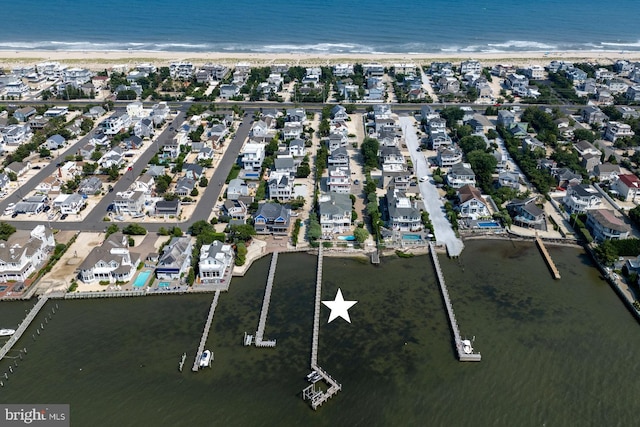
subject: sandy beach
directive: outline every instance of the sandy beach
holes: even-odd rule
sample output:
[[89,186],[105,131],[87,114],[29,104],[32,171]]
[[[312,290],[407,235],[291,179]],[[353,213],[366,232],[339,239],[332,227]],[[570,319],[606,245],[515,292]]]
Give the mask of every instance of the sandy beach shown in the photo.
[[435,61],[450,61],[454,63],[469,59],[476,59],[487,65],[500,63],[518,65],[543,65],[554,59],[575,62],[597,62],[605,64],[621,59],[632,61],[640,61],[640,52],[618,51],[561,51],[543,52],[539,51],[519,52],[495,52],[491,53],[471,52],[408,54],[329,54],[324,55],[299,53],[281,54],[238,53],[220,52],[180,52],[158,51],[43,51],[28,50],[26,51],[0,51],[0,67],[9,68],[20,65],[31,65],[45,61],[56,61],[72,66],[81,66],[93,69],[103,69],[119,65],[128,65],[132,67],[140,63],[150,62],[157,66],[163,66],[175,61],[189,61],[197,65],[208,63],[217,63],[227,65],[233,65],[242,60],[256,66],[275,64],[300,65],[328,65],[340,63],[359,63],[376,62],[388,65],[407,62],[425,64]]

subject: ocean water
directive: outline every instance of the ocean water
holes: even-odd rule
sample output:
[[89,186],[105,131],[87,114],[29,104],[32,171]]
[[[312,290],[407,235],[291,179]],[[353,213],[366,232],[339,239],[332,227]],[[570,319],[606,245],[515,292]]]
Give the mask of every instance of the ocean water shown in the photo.
[[55,50],[138,50],[280,53],[413,53],[444,52],[459,53],[517,51],[598,50],[640,50],[640,27],[636,19],[640,14],[640,1],[620,0],[604,5],[600,0],[539,0],[533,3],[504,0],[442,0],[390,2],[377,0],[344,2],[335,0],[307,1],[274,0],[267,2],[193,0],[185,4],[166,0],[145,1],[111,0],[93,2],[33,0],[27,4],[19,2],[2,2],[2,16],[12,19],[3,19],[0,34],[0,50],[50,49]]
[[[32,340],[30,329],[19,345],[29,351],[0,390],[0,402],[70,403],[72,425],[111,426],[189,426],[212,425],[241,426],[544,426],[635,426],[637,393],[637,355],[640,351],[639,326],[581,249],[549,247],[563,279],[554,281],[534,244],[470,240],[459,260],[440,258],[462,335],[476,340],[474,345],[484,358],[480,363],[458,363],[446,316],[430,259],[424,256],[408,259],[384,258],[379,267],[354,259],[325,258],[322,300],[333,299],[339,286],[345,298],[359,301],[349,310],[351,325],[339,319],[327,325],[328,309],[322,308],[318,361],[343,387],[342,391],[315,412],[301,398],[310,359],[316,258],[305,254],[282,254],[279,259],[265,332],[267,338],[277,340],[277,348],[260,349],[241,345],[244,331],[253,332],[257,326],[270,258],[259,259],[244,278],[233,278],[231,289],[220,297],[207,345],[216,355],[212,367],[193,374],[190,369],[212,295],[193,295],[121,299],[58,301],[59,307],[41,335]],[[0,325],[12,326],[30,303],[0,304]],[[184,372],[178,372],[177,364],[183,352],[189,353]],[[7,371],[10,360],[0,361],[0,375]],[[51,309],[46,305],[36,323]]]

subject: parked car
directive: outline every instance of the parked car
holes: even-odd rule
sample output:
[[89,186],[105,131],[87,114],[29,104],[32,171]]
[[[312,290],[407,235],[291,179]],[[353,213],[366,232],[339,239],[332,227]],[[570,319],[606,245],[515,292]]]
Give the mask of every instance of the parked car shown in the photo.
[[60,218],[60,220],[65,220],[68,216],[68,214],[62,214]]

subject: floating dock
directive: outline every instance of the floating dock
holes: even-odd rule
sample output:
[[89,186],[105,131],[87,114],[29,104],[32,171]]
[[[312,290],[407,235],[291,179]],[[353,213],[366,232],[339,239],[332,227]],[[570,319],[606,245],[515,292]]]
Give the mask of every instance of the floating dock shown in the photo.
[[318,261],[316,283],[316,288],[314,314],[314,321],[312,342],[311,363],[311,369],[319,374],[328,387],[327,391],[323,391],[314,383],[302,390],[302,399],[310,401],[311,407],[315,410],[325,402],[341,390],[342,386],[317,364],[317,360],[319,333],[322,277],[323,261],[323,250],[321,245],[318,252]]
[[[254,340],[256,347],[276,347],[276,340],[263,340],[265,327],[268,313],[274,278],[278,259],[278,252],[273,252],[272,258],[268,275],[259,323]],[[246,336],[245,338],[245,346],[246,344]]]
[[214,316],[220,293],[218,289],[215,293],[208,315],[198,349],[197,351],[192,369],[192,371],[197,372],[199,369],[200,360],[206,343],[212,322]]
[[542,240],[536,234],[535,239],[536,243],[554,279],[559,280],[561,277],[559,271],[555,265]]
[[435,249],[434,243],[430,242],[429,245],[429,249],[436,273],[447,312],[451,328],[453,332],[455,344],[458,355],[459,361],[470,361],[477,362],[481,361],[481,354],[473,352],[469,353],[465,352],[463,341],[460,335],[459,328],[455,316],[443,275]]
[[4,345],[0,350],[0,361],[5,357],[15,344],[21,337],[42,308],[45,305],[49,298],[49,297],[45,295],[41,296],[39,300],[33,307],[14,333]]

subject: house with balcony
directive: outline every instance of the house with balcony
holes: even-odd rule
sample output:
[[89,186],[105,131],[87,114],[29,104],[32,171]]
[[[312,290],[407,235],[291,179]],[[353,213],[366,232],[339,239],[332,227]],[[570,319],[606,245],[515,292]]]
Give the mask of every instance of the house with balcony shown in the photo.
[[277,201],[284,202],[291,200],[293,192],[293,183],[294,181],[289,173],[285,173],[272,171],[269,176],[268,183],[268,190],[269,198]]
[[178,280],[187,275],[188,271],[191,266],[192,240],[190,236],[183,236],[181,237],[173,237],[168,245],[164,246],[162,253],[159,258],[155,271],[156,278],[160,280]]
[[0,240],[0,282],[5,283],[9,281],[23,281],[45,264],[55,246],[53,234],[50,229],[42,225],[38,225],[31,231],[23,230],[19,230],[9,236],[7,240]]
[[292,177],[294,177],[297,169],[294,159],[291,155],[287,154],[279,154],[274,160],[274,169],[276,172],[289,174]]
[[206,285],[222,285],[224,290],[228,290],[231,273],[233,268],[235,255],[231,246],[216,240],[209,245],[203,245],[200,249],[200,255],[198,267],[200,283]]
[[509,110],[499,110],[498,113],[497,120],[497,124],[500,125],[505,126],[503,127],[508,128],[515,123],[515,116],[513,112]]
[[178,198],[174,200],[160,200],[156,202],[154,207],[153,214],[155,216],[160,216],[166,218],[174,218],[179,216],[181,206],[181,202]]
[[386,196],[386,201],[388,214],[387,227],[394,231],[418,231],[422,229],[421,212],[416,201],[412,201],[403,191],[390,186],[387,191]]
[[328,165],[333,166],[349,166],[349,156],[346,148],[342,147],[335,150],[330,153],[328,157]]
[[457,193],[458,199],[458,209],[462,218],[467,218],[475,220],[482,218],[487,218],[491,216],[491,212],[488,203],[482,196],[480,190],[471,185],[466,185],[458,189]]
[[349,194],[343,193],[332,193],[328,195],[321,195],[319,198],[319,211],[320,223],[323,235],[336,233],[337,234],[350,232],[351,228],[351,219],[352,203]]
[[582,109],[581,116],[583,122],[589,124],[598,124],[606,122],[607,117],[601,109],[597,107],[593,106],[587,106]]
[[0,130],[4,144],[11,146],[16,146],[20,145],[29,141],[33,135],[29,126],[30,125],[10,125],[5,127]]
[[197,181],[189,177],[183,176],[177,180],[174,192],[177,196],[184,197],[190,195],[190,194],[196,186]]
[[266,202],[264,203],[260,203],[258,209],[254,215],[254,228],[258,234],[267,234],[284,235],[288,234],[291,216],[289,205],[283,205],[276,203]]
[[236,200],[242,197],[249,195],[249,189],[245,181],[239,178],[235,178],[230,181],[227,187],[227,199],[232,200]]
[[37,114],[37,110],[34,107],[30,106],[25,106],[27,107],[20,108],[16,110],[13,114],[14,118],[19,121],[22,122],[27,122],[31,116],[35,116]]
[[114,114],[111,116],[106,118],[100,123],[99,127],[105,135],[115,135],[123,131],[128,127],[130,123],[130,119],[128,115],[124,114]]
[[620,217],[616,215],[614,211],[606,209],[594,209],[587,212],[587,220],[585,225],[593,237],[595,241],[600,242],[607,240],[615,240],[626,239],[630,237],[631,227]]
[[65,182],[55,174],[47,177],[42,180],[34,189],[37,194],[59,193],[61,189],[61,185]]
[[624,123],[613,121],[609,121],[605,129],[604,135],[604,139],[613,142],[620,138],[633,137],[635,134],[630,125]]
[[569,186],[563,199],[563,202],[569,214],[583,214],[592,209],[596,209],[600,207],[602,203],[602,197],[597,190],[589,185],[577,184],[578,185]]
[[459,147],[453,145],[448,147],[446,146],[442,146],[437,149],[436,162],[441,167],[450,167],[457,163],[461,163],[462,161],[463,154]]
[[536,205],[534,196],[530,198],[522,200],[518,199],[514,199],[508,203],[507,208],[508,212],[513,218],[514,224],[518,226],[547,231],[546,219],[546,215],[542,209]]
[[601,182],[612,182],[618,179],[618,177],[621,173],[620,166],[616,164],[604,163],[595,166],[593,171],[591,175],[595,177]]
[[244,201],[248,198],[244,197],[242,199],[238,199],[234,200],[229,199],[225,200],[222,206],[222,213],[227,216],[232,220],[239,221],[244,224],[248,211],[247,206]]
[[53,207],[58,210],[59,210],[61,214],[79,214],[82,209],[86,206],[86,199],[80,194],[73,193],[75,194],[61,194],[54,199],[53,203]]
[[303,139],[295,139],[291,141],[290,141],[288,149],[290,155],[294,157],[304,157],[307,153],[305,142]]
[[330,165],[328,168],[327,187],[330,193],[350,194],[351,189],[351,175],[349,166]]
[[640,179],[636,175],[632,174],[620,174],[615,182],[611,188],[616,191],[624,201],[640,201]]
[[133,215],[143,213],[146,197],[144,191],[126,191],[124,192],[118,192],[113,202],[115,212],[119,214],[128,214]]
[[452,166],[447,176],[447,184],[453,188],[460,188],[466,185],[476,186],[476,181],[475,174],[468,163],[457,163]]
[[244,172],[244,176],[251,179],[258,179],[260,174],[265,156],[265,144],[250,142],[245,145],[241,152],[241,162]]
[[98,164],[103,168],[109,168],[113,166],[120,168],[124,163],[124,155],[123,151],[120,147],[116,146],[106,153],[99,159]]
[[520,185],[520,177],[518,173],[513,171],[501,171],[498,176],[498,182],[501,187],[506,187],[515,189],[519,191]]
[[129,251],[128,241],[127,236],[120,232],[116,232],[105,239],[101,246],[94,247],[79,268],[79,279],[85,283],[102,282],[116,283],[117,282],[127,282],[133,278],[140,260],[140,255]]
[[92,195],[97,193],[102,190],[102,182],[99,178],[95,177],[89,177],[82,180],[79,184],[78,192],[79,194]]

